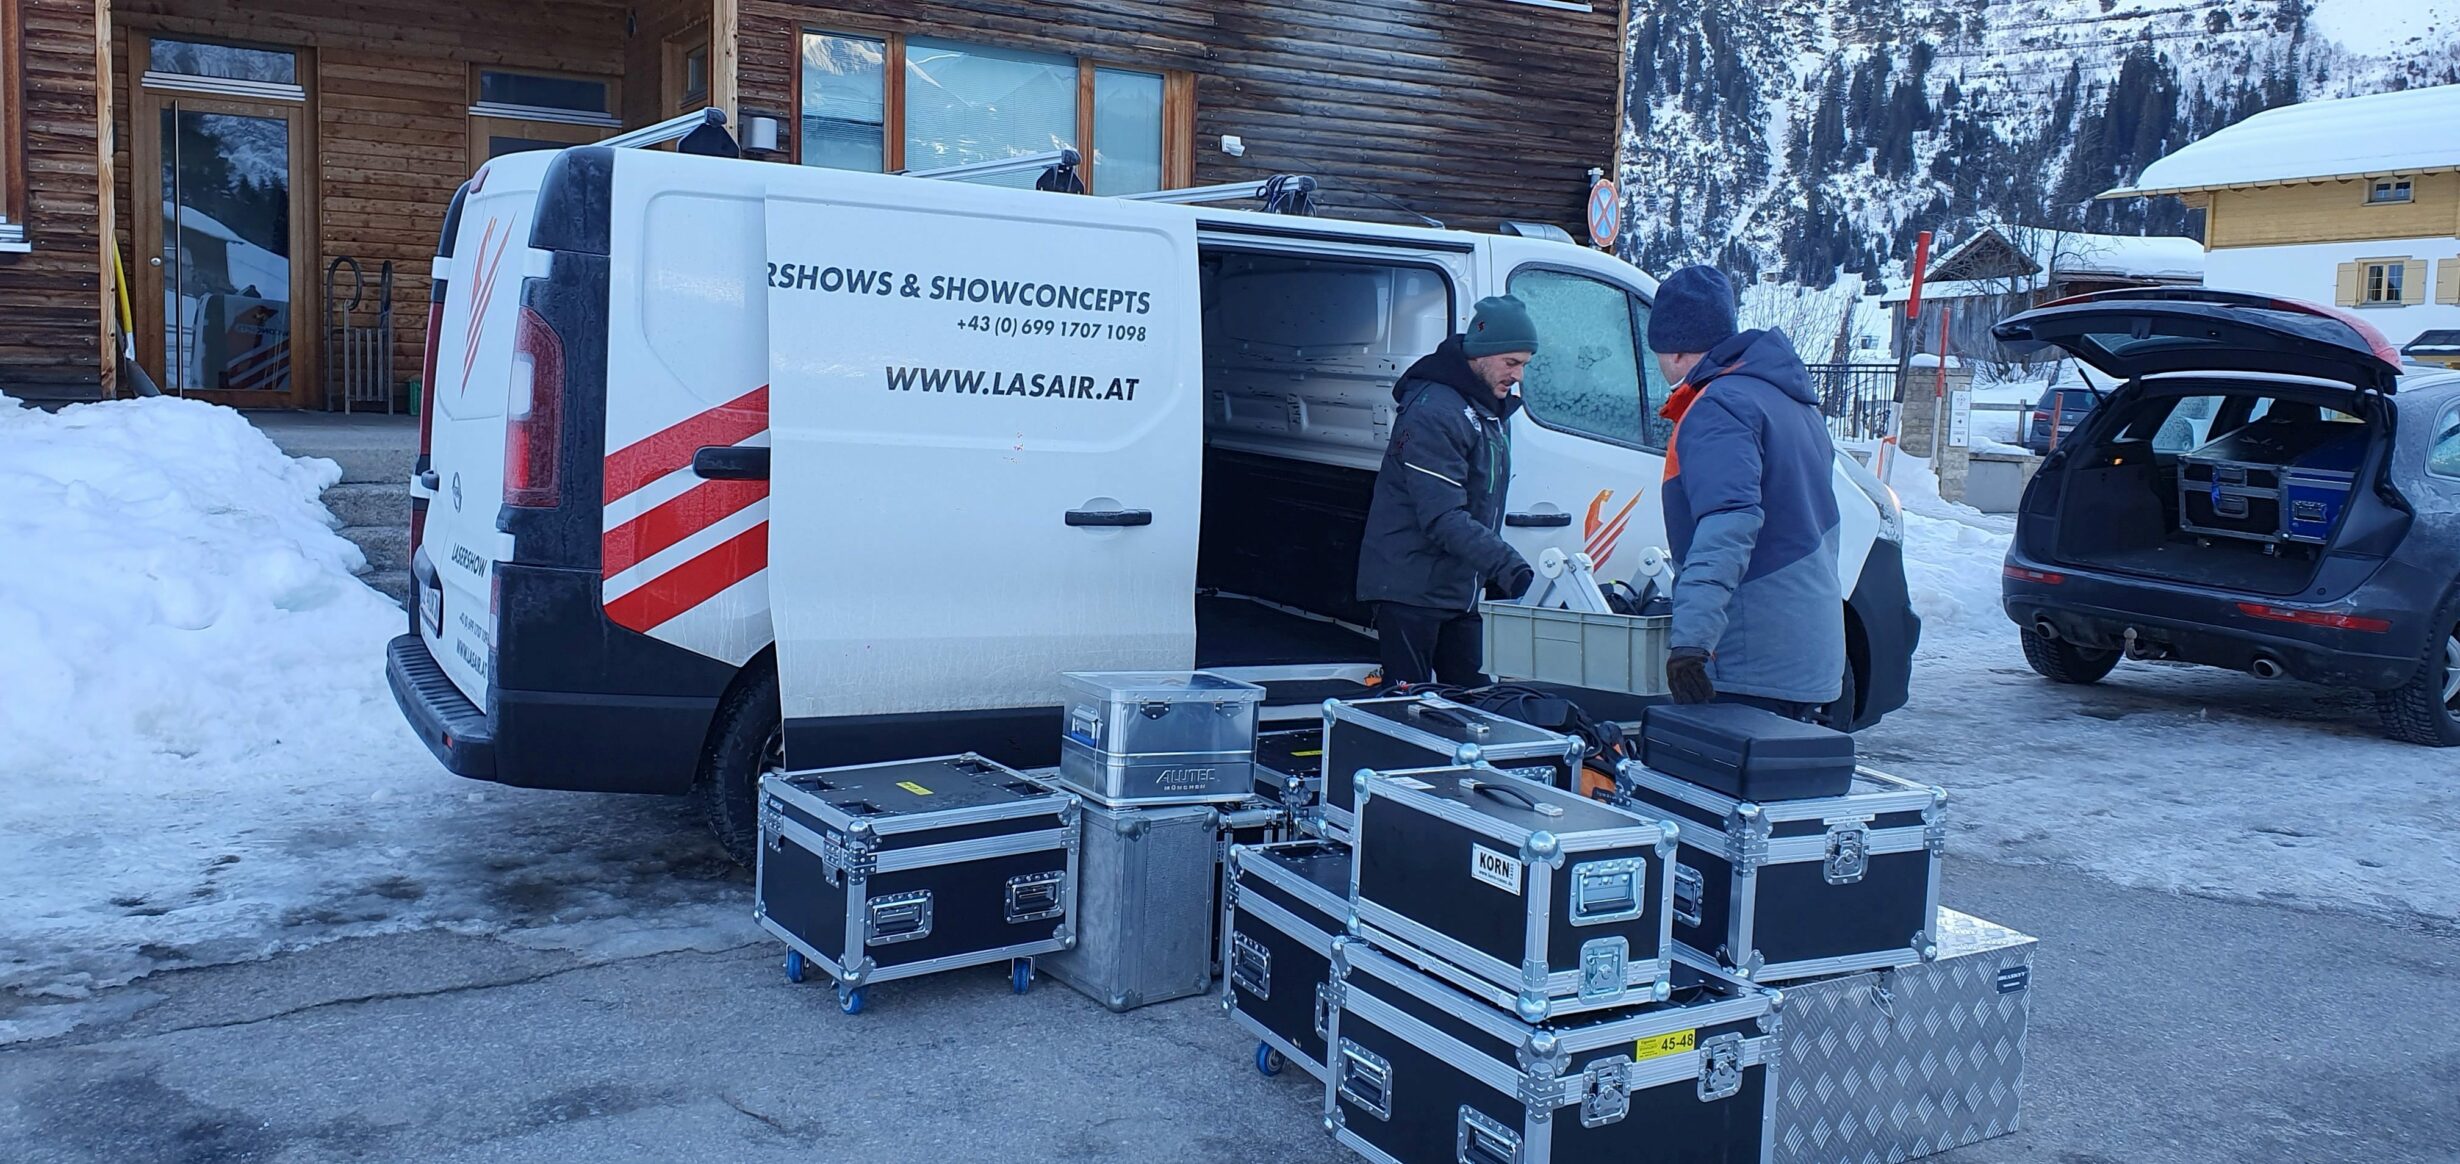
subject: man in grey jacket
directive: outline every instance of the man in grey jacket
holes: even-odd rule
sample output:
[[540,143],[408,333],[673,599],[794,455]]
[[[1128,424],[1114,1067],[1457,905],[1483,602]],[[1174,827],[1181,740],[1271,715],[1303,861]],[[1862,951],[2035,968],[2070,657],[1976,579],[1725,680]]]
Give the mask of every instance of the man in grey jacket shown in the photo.
[[1833,489],[1833,446],[1805,367],[1781,330],[1736,331],[1736,295],[1727,280],[1713,268],[1694,265],[1666,278],[1652,307],[1647,340],[1674,391],[1661,413],[1676,424],[1667,455],[1663,508],[1671,550],[1678,561],[1667,677],[1676,702],[1747,702],[1799,719],[1840,697],[1846,656],[1838,573],[1839,513]]

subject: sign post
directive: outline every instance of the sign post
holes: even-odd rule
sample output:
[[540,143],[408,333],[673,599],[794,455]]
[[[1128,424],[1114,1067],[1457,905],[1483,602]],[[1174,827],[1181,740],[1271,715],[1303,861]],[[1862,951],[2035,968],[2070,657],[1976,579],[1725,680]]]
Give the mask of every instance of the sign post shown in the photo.
[[1601,249],[1611,252],[1619,232],[1620,218],[1620,204],[1618,188],[1612,180],[1600,177],[1592,185],[1588,196],[1586,221],[1593,244]]
[[[1893,395],[1897,402],[1893,410],[1886,444],[1897,444],[1900,434],[1911,355],[1916,343],[1916,330],[1919,318],[1921,294],[1932,240],[1932,232],[1922,231],[1917,238],[1904,324],[1898,329],[1896,383]],[[1885,483],[1894,468],[1894,457],[1875,457],[1885,462],[1885,469],[1879,474]]]

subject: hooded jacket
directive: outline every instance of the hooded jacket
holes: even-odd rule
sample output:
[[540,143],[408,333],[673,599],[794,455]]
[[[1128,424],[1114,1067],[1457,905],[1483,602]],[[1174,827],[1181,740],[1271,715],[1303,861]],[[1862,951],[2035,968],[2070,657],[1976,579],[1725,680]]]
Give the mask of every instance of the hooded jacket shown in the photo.
[[1743,331],[1712,348],[1660,412],[1676,424],[1668,451],[1663,506],[1671,551],[1678,560],[1670,647],[1699,647],[1711,652],[1710,677],[1718,691],[1813,704],[1838,698],[1846,656],[1838,563],[1839,515],[1832,481],[1834,449],[1806,369],[1782,331]]
[[1500,535],[1510,474],[1508,419],[1521,403],[1515,395],[1498,402],[1471,369],[1457,334],[1411,366],[1392,389],[1399,412],[1375,485],[1360,552],[1357,595],[1362,602],[1391,602],[1465,612],[1473,611],[1487,581],[1498,579],[1521,559]]

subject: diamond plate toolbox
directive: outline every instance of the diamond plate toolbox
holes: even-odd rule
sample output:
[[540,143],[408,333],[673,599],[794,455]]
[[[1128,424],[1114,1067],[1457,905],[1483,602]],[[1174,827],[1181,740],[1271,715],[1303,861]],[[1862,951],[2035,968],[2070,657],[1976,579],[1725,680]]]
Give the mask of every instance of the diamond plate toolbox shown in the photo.
[[2015,1132],[2018,1125],[2035,938],[1952,910],[1938,911],[1939,954],[1935,962],[1784,984],[1782,1011],[1782,1064],[1775,1121],[1774,1164],[1895,1164]]

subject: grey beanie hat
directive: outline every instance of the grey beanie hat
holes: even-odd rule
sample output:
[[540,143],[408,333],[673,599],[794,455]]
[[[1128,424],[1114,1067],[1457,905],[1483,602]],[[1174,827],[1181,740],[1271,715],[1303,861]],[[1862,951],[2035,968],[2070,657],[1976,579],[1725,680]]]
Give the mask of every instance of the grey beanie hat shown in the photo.
[[1473,358],[1518,351],[1534,353],[1538,347],[1536,330],[1524,304],[1517,298],[1507,295],[1484,298],[1476,303],[1472,319],[1463,338],[1463,352]]

